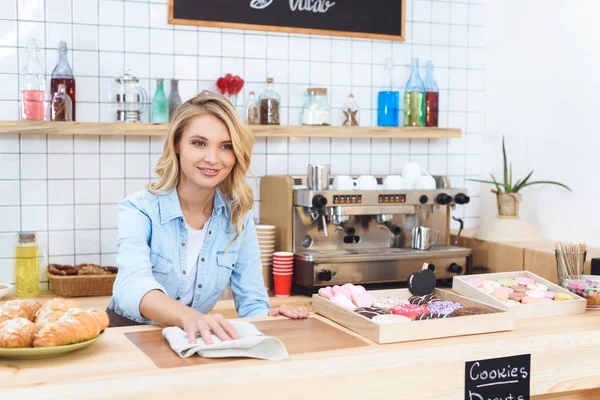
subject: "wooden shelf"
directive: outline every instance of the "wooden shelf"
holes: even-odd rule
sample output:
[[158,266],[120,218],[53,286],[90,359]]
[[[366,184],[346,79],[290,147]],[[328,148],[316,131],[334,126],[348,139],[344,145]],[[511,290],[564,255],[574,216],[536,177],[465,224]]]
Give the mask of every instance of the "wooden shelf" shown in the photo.
[[[321,137],[346,138],[459,138],[462,130],[456,129],[416,127],[348,127],[326,126],[274,126],[256,125],[251,127],[256,137]],[[157,135],[165,135],[169,124],[160,124],[138,123],[134,124],[118,123],[55,122],[41,121],[0,121],[0,133],[27,134],[87,135],[136,135],[140,136]]]

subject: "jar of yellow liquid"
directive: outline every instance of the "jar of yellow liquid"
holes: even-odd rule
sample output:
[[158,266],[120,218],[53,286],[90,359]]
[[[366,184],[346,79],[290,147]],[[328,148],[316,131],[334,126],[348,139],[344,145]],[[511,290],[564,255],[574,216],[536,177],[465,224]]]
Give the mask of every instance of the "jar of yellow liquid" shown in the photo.
[[34,232],[20,232],[18,235],[18,243],[15,248],[16,258],[16,282],[15,289],[17,297],[30,297],[39,295],[39,247],[36,241],[36,236]]

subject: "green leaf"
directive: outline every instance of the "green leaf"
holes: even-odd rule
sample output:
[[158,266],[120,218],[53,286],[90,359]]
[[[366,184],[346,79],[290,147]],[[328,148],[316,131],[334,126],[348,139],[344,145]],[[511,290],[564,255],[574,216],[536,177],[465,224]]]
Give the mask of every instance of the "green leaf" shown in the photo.
[[515,193],[518,193],[530,179],[533,173],[533,169],[520,184],[518,183],[516,184],[514,188],[513,188]]
[[501,191],[500,186],[503,186],[506,192],[506,185],[504,184],[499,183],[496,179],[493,174],[490,174],[496,187],[498,192],[502,192],[502,189]]
[[467,181],[480,182],[478,183],[492,184],[496,186],[497,191],[501,192],[502,191],[500,187],[500,186],[504,187],[504,185],[496,181],[493,177],[494,181],[490,181],[475,179],[466,179]]
[[504,184],[507,185],[508,181],[508,173],[507,160],[507,156],[505,146],[505,139],[503,134],[502,144],[503,158],[503,164],[504,180]]
[[560,186],[570,191],[572,191],[569,187],[561,183],[553,181],[533,181],[535,182],[531,182],[524,184],[526,185],[522,185],[522,188],[533,185],[546,184],[551,185],[555,185]]
[[511,193],[513,192],[512,179],[512,162],[510,163],[509,174],[509,181],[507,187],[507,193]]

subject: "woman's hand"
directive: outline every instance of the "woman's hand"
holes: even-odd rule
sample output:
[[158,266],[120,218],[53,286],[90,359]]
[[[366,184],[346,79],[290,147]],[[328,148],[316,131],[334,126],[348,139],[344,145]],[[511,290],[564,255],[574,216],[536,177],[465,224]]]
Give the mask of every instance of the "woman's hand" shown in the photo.
[[188,335],[188,344],[194,344],[196,339],[196,334],[199,333],[206,344],[209,345],[213,343],[211,336],[211,332],[224,341],[235,339],[239,339],[239,335],[233,326],[220,314],[203,314],[190,308],[190,312],[183,316],[181,322],[181,327]]
[[291,319],[304,319],[308,317],[309,313],[305,307],[293,307],[283,304],[276,308],[269,310],[268,316],[277,316],[282,315]]

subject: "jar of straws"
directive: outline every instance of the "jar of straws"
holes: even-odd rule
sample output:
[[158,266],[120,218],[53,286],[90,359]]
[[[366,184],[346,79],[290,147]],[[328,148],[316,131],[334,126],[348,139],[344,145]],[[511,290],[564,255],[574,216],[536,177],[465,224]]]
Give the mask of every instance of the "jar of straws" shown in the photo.
[[557,269],[558,282],[560,286],[564,286],[569,280],[579,279],[584,273],[584,269],[587,251],[586,244],[572,244],[558,243],[555,250]]

